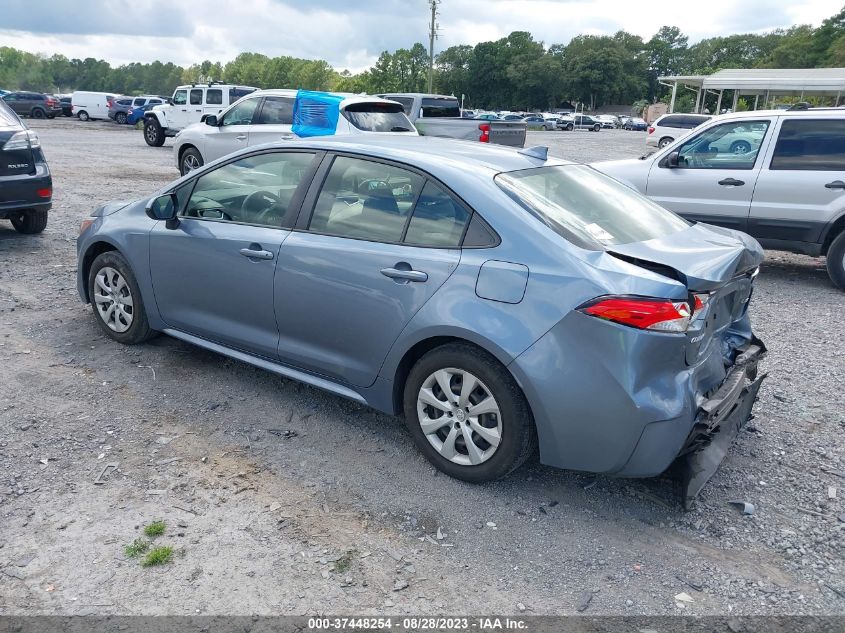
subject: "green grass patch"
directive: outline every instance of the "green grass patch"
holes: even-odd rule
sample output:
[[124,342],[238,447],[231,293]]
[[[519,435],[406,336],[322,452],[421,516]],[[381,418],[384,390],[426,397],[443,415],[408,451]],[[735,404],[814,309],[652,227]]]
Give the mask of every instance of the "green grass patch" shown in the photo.
[[144,527],[144,534],[150,538],[154,538],[161,535],[165,532],[166,526],[164,521],[159,520],[151,523]]
[[166,564],[171,560],[173,552],[173,548],[169,546],[158,546],[149,551],[142,562],[142,567],[148,567]]
[[333,570],[336,573],[346,573],[350,568],[355,555],[357,554],[357,550],[353,549],[349,549],[334,563]]
[[149,542],[143,539],[139,538],[124,547],[124,552],[127,557],[134,558],[145,552],[149,549]]

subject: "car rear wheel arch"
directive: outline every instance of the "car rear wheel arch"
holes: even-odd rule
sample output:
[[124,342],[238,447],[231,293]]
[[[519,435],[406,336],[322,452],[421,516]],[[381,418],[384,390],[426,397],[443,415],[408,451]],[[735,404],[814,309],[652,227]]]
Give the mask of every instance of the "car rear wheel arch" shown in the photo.
[[421,358],[434,349],[448,345],[461,344],[474,347],[482,352],[495,358],[511,375],[515,382],[519,384],[518,380],[507,368],[507,363],[502,357],[502,352],[483,345],[464,337],[453,335],[436,335],[420,340],[408,349],[397,364],[394,372],[392,404],[394,415],[402,415],[405,384],[412,368]]
[[[84,279],[88,279],[93,262],[100,254],[111,251],[119,251],[113,244],[103,241],[99,241],[90,245],[86,251],[82,259],[82,273]],[[86,301],[90,302],[89,290],[86,282],[85,289]]]

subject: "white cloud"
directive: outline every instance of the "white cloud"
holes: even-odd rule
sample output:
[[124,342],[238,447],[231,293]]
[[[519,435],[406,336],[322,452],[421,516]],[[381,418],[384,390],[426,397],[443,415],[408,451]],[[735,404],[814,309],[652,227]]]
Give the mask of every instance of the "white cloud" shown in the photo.
[[[84,11],[78,11],[79,3],[66,0],[36,3],[29,0],[3,0],[3,12],[0,16],[0,44],[46,54],[61,53],[70,58],[97,57],[116,64],[157,59],[187,65],[207,59],[226,62],[242,51],[325,59],[338,69],[362,70],[372,64],[380,52],[427,41],[428,8],[426,0],[312,0],[309,4],[296,0],[206,0],[202,3],[174,0],[135,0],[117,5],[131,8],[123,13],[110,10],[115,0],[86,0]],[[681,3],[642,5],[624,0],[443,0],[440,6],[441,33],[435,50],[458,44],[471,44],[502,37],[515,30],[527,30],[546,44],[565,43],[578,33],[611,34],[622,28],[647,39],[663,25],[677,25],[693,42],[706,37],[792,26],[797,23],[818,23],[840,10],[842,0],[805,0],[801,3],[774,3],[769,0],[711,0],[705,4]]]

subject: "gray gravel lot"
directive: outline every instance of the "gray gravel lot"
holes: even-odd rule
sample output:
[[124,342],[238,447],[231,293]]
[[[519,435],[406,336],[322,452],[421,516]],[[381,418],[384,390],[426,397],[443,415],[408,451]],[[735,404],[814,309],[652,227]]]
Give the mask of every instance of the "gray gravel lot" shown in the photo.
[[[770,350],[762,369],[768,372],[753,419],[691,513],[677,507],[668,480],[619,480],[545,468],[535,459],[504,481],[476,487],[440,475],[417,453],[400,420],[163,336],[139,347],[125,348],[103,337],[75,293],[75,239],[79,222],[104,201],[142,196],[176,177],[169,146],[150,149],[137,131],[108,122],[33,121],[54,173],[54,206],[46,233],[28,238],[0,225],[0,614],[114,614],[519,613],[575,613],[580,604],[586,614],[845,614],[845,474],[843,385],[845,381],[844,294],[833,289],[821,259],[769,252],[751,305],[753,325]],[[529,145],[548,144],[555,155],[585,162],[644,153],[644,133],[619,131],[530,133]],[[168,529],[156,541],[174,547],[174,559],[163,567],[143,568],[122,550],[153,519],[164,519]],[[757,512],[744,517],[728,501],[751,501]],[[94,483],[108,463],[116,466]],[[693,602],[673,599],[684,591]]]

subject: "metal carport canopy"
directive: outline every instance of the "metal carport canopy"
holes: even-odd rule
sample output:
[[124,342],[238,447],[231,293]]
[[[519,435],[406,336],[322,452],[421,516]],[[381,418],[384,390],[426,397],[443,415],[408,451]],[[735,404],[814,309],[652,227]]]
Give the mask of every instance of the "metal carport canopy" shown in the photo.
[[725,69],[703,78],[702,87],[707,90],[739,90],[743,92],[799,92],[835,94],[845,90],[845,68],[816,68],[814,69]]

